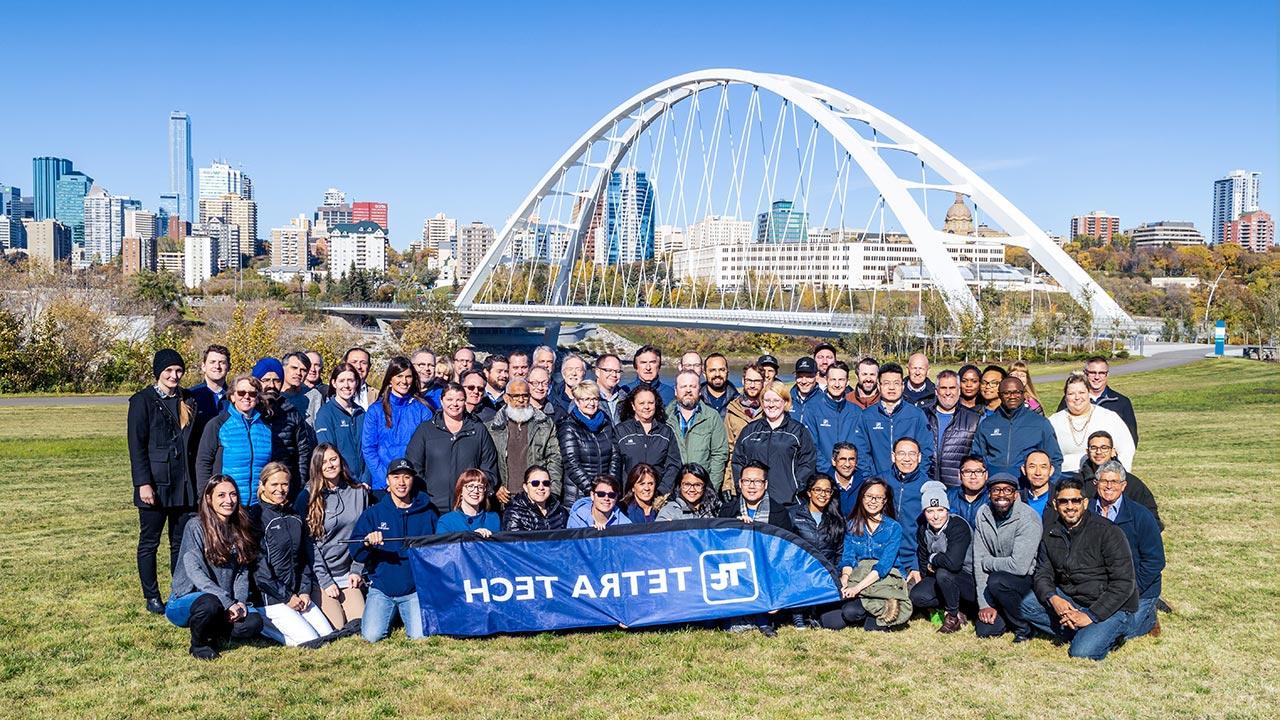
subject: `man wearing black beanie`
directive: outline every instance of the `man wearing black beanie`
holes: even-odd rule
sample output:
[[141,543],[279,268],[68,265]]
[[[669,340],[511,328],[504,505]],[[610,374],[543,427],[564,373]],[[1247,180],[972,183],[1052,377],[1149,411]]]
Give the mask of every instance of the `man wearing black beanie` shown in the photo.
[[139,512],[139,537],[137,549],[137,568],[147,609],[154,613],[164,612],[157,579],[156,557],[162,532],[167,522],[169,530],[171,572],[178,558],[184,526],[194,511],[196,496],[192,462],[194,457],[192,431],[196,416],[196,401],[180,384],[186,368],[184,360],[176,350],[165,348],[156,353],[152,362],[155,384],[138,391],[130,398],[127,420],[127,436],[134,492],[134,503]]

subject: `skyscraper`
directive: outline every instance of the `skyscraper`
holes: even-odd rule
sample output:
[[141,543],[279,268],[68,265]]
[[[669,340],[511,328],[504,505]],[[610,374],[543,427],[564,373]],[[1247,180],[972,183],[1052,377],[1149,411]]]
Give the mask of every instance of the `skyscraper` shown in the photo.
[[62,175],[56,183],[54,217],[70,231],[73,245],[83,245],[85,237],[84,232],[84,200],[93,185],[93,178],[76,171],[70,171]]
[[198,200],[217,199],[224,195],[231,194],[246,199],[252,199],[252,183],[247,174],[221,161],[214,161],[210,167],[203,167],[199,169]]
[[495,232],[493,227],[479,221],[474,221],[469,225],[461,228],[458,235],[457,260],[457,278],[462,279],[467,279],[473,274],[482,261],[485,254],[495,240]]
[[441,252],[453,253],[458,236],[457,219],[448,217],[442,211],[424,221],[421,247],[425,249]]
[[388,204],[382,202],[360,201],[351,204],[353,224],[363,221],[370,221],[378,223],[389,235],[388,218]]
[[35,219],[41,220],[56,217],[56,204],[57,182],[65,174],[72,172],[74,166],[70,160],[53,157],[38,157],[33,159],[33,195],[35,203]]
[[100,186],[94,185],[84,199],[84,221],[85,261],[91,264],[105,264],[110,262],[121,252],[122,242],[125,235],[125,211],[141,210],[141,202],[124,196],[113,196]]
[[612,173],[606,188],[606,225],[607,253],[606,260],[608,264],[628,263],[653,259],[654,255],[654,219],[656,200],[654,190],[645,172],[630,168],[624,168]]
[[0,183],[0,215],[5,215],[12,216],[16,214],[17,210],[16,206],[21,202],[21,192],[20,188]]
[[756,243],[791,243],[806,242],[808,238],[808,214],[794,209],[794,202],[787,200],[777,200],[772,203],[769,211],[758,215],[756,229]]
[[252,256],[258,254],[258,226],[256,202],[229,193],[215,199],[201,199],[199,203],[199,217],[201,225],[208,225],[215,217],[239,227],[239,252]]
[[185,112],[173,111],[169,118],[169,166],[170,180],[169,189],[170,193],[178,196],[178,213],[186,222],[193,222],[195,216],[194,165],[192,157],[191,132],[190,118]]
[[1223,178],[1215,181],[1213,193],[1213,219],[1209,234],[1210,244],[1217,245],[1224,241],[1226,224],[1237,219],[1241,214],[1257,211],[1259,206],[1260,173],[1234,169]]

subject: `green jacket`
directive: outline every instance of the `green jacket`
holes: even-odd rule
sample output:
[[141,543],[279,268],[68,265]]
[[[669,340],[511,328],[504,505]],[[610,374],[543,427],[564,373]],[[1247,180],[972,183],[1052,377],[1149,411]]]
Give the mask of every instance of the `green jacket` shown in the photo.
[[[876,617],[876,624],[881,627],[888,627],[907,623],[913,611],[908,588],[904,579],[898,570],[894,567],[887,577],[881,578],[864,589],[859,596],[866,611]],[[848,579],[848,586],[856,585],[873,570],[876,562],[873,558],[858,562]],[[896,601],[896,611],[892,617],[886,617],[893,608],[890,601]]]
[[[552,494],[560,498],[562,491],[562,459],[554,421],[540,410],[535,409],[533,417],[529,422],[527,457],[527,465],[539,464],[547,468],[552,485]],[[507,483],[507,419],[504,407],[485,425],[496,448],[498,457],[499,487],[505,487]]]
[[667,406],[667,424],[675,434],[683,462],[701,464],[706,468],[714,486],[719,478],[723,477],[729,457],[729,446],[724,422],[716,410],[700,400],[697,411],[687,432],[682,432],[679,405],[674,401]]

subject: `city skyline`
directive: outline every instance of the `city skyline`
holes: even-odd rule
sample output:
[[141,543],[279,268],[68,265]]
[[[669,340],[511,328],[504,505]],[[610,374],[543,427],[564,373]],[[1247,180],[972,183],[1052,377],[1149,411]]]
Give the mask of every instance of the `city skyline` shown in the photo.
[[[1098,13],[1091,4],[1009,13],[995,6],[961,13],[948,4],[931,6],[934,21],[912,24],[910,33],[866,34],[853,57],[832,52],[832,45],[785,38],[765,48],[748,43],[750,11],[725,18],[710,10],[680,8],[692,25],[715,25],[716,36],[648,27],[623,27],[531,62],[516,50],[527,29],[552,22],[525,8],[506,9],[507,22],[486,18],[485,37],[493,56],[462,68],[445,67],[405,40],[431,22],[438,24],[445,49],[475,41],[460,31],[478,19],[458,8],[398,9],[353,20],[354,27],[388,33],[392,52],[314,69],[285,56],[318,20],[296,8],[258,8],[262,20],[239,35],[251,73],[235,103],[188,80],[199,60],[179,58],[162,65],[140,50],[104,42],[108,28],[74,19],[74,4],[59,6],[56,17],[69,43],[103,57],[157,90],[142,99],[91,82],[67,63],[55,63],[34,100],[6,116],[7,141],[0,149],[0,180],[30,193],[32,157],[63,157],[105,186],[154,210],[170,187],[165,121],[175,109],[188,113],[195,168],[227,156],[252,177],[262,228],[278,227],[316,207],[328,187],[342,188],[350,199],[388,203],[393,245],[401,250],[417,237],[422,220],[442,211],[464,223],[479,219],[499,229],[527,191],[572,139],[627,95],[668,76],[700,67],[733,66],[798,75],[845,89],[920,130],[975,170],[1048,232],[1065,235],[1070,218],[1104,206],[1127,227],[1164,220],[1189,220],[1211,238],[1211,183],[1238,167],[1264,174],[1260,209],[1277,213],[1275,97],[1248,91],[1276,85],[1274,8],[1228,3],[1210,13],[1179,2],[1146,9],[1104,7],[1123,43],[1083,35],[1058,38],[1060,28]],[[350,83],[373,96],[388,95],[375,114],[356,101],[310,114],[272,112],[281,97],[321,80]],[[1229,25],[1241,48],[1232,58],[1251,72],[1223,74],[1212,50],[1157,40]],[[574,57],[656,36],[671,50],[640,66],[595,67]],[[993,42],[968,57],[960,83],[945,66],[957,48],[984,36]],[[1109,100],[1105,112],[1070,103],[1074,86],[1085,82]],[[815,5],[812,10],[835,26],[865,21],[857,11]],[[9,16],[14,24],[48,22],[55,12],[24,6]],[[57,109],[69,94],[99,110],[92,118]],[[921,11],[887,9],[879,14],[888,28]],[[539,108],[533,113],[476,111],[476,97],[483,107]],[[18,33],[10,51],[22,55],[36,39]],[[1161,96],[1180,96],[1179,113],[1168,113]],[[284,40],[273,34],[287,23],[301,25]],[[1259,20],[1242,26],[1236,20],[1243,11]],[[1244,96],[1239,114],[1222,111]]]

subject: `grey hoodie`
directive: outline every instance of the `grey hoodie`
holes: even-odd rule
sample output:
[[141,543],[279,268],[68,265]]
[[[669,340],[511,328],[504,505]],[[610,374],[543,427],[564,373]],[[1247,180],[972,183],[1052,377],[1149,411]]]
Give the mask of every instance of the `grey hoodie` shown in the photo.
[[1040,516],[1020,499],[1015,498],[1007,518],[997,523],[989,503],[977,509],[972,547],[972,560],[979,608],[990,607],[985,592],[989,573],[1000,572],[1029,577],[1034,572],[1043,526]]
[[225,610],[238,602],[248,603],[250,567],[237,561],[227,565],[211,565],[205,555],[205,540],[201,524],[197,516],[185,525],[183,534],[179,561],[174,570],[171,586],[172,595],[179,596],[195,593],[215,595]]
[[[343,541],[349,539],[357,520],[369,505],[368,492],[363,486],[345,486],[332,491],[324,491],[325,512],[323,524],[324,540],[320,541],[310,538],[313,543],[313,569],[320,590],[333,585],[348,574],[363,574],[363,563],[353,561],[351,550],[355,545]],[[304,490],[297,499],[295,508],[306,526],[308,491]]]

